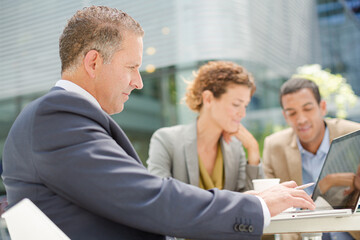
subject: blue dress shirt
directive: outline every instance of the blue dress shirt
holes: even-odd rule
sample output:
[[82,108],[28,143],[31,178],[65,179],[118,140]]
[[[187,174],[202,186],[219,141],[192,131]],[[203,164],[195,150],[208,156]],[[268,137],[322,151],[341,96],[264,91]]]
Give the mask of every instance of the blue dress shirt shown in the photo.
[[[326,157],[328,150],[329,152],[330,144],[329,131],[327,127],[326,128],[324,136],[324,137],[320,146],[316,154],[314,154],[304,149],[301,144],[298,138],[297,139],[297,145],[301,154],[302,164],[302,176],[303,184],[314,182],[316,183],[317,180],[319,176]],[[306,192],[310,195],[311,195],[314,189],[315,185],[305,189]]]
[[[325,161],[325,159],[330,147],[330,142],[329,131],[326,126],[325,134],[318,151],[314,154],[304,149],[297,137],[297,145],[299,150],[301,154],[302,164],[302,176],[303,184],[313,182],[317,182],[318,178],[320,175],[322,167]],[[330,232],[328,233],[323,233],[322,240],[353,240],[350,234],[346,232]],[[311,186],[303,190],[306,191],[310,196],[313,192],[315,185]]]

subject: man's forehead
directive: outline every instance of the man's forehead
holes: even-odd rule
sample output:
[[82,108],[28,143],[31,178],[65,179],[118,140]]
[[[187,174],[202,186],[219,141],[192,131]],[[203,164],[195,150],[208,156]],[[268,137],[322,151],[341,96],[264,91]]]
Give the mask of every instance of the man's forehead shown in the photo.
[[317,105],[317,101],[311,91],[310,93],[297,94],[295,93],[282,96],[282,103],[284,111],[288,111],[293,110],[297,108],[301,108],[314,106]]
[[288,93],[282,96],[281,99],[284,105],[285,102],[297,102],[297,103],[306,101],[307,102],[311,102],[315,101],[316,103],[316,99],[313,93],[310,89],[306,88],[303,88],[298,91],[290,93]]
[[[119,50],[115,53],[117,54],[127,58],[128,61],[138,61],[142,59],[143,50],[143,46],[142,37],[140,36],[133,36],[135,35],[124,38],[124,39],[121,44],[121,46]],[[141,64],[141,62],[138,63]]]

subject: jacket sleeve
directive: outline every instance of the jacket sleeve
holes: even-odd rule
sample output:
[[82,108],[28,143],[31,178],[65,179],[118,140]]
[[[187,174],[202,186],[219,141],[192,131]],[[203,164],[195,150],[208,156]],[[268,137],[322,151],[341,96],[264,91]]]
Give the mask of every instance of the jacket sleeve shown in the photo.
[[247,189],[245,190],[252,190],[254,189],[252,181],[254,179],[260,179],[264,178],[263,168],[261,162],[259,165],[255,166],[247,164],[246,169],[246,179],[247,183],[246,187]]

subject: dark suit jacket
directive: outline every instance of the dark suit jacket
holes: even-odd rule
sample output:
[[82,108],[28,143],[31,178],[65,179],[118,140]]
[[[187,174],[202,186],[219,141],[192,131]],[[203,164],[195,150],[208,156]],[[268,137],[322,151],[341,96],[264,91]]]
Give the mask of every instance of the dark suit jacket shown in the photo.
[[[203,239],[258,239],[262,233],[264,219],[260,202],[256,197],[228,191],[205,191],[173,179],[164,179],[151,175],[142,164],[128,139],[124,133],[110,116],[78,94],[66,91],[61,88],[56,87],[46,95],[29,104],[17,118],[8,136],[4,149],[3,159],[4,167],[3,177],[10,207],[24,198],[29,198],[58,226],[72,239],[164,239],[164,235]],[[240,224],[247,226],[240,229]]]

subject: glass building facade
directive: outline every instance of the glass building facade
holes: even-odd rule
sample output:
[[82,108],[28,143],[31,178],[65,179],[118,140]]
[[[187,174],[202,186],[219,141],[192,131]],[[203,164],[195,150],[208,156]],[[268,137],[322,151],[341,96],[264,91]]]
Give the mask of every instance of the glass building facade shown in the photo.
[[352,86],[356,94],[360,95],[360,0],[318,0],[317,9],[320,29],[322,57],[323,67],[331,70],[332,72],[342,74]]
[[[278,91],[281,84],[294,73],[297,67],[305,64],[322,63],[335,70],[336,62],[328,61],[335,51],[325,51],[324,44],[330,46],[322,35],[327,33],[323,27],[325,6],[331,1],[245,0],[195,0],[152,0],[116,1],[112,0],[76,1],[67,0],[31,1],[18,0],[14,1],[2,1],[0,11],[0,139],[0,154],[2,154],[3,145],[13,121],[26,104],[47,92],[60,78],[60,61],[58,55],[58,39],[67,20],[80,8],[91,5],[106,5],[124,10],[140,22],[145,31],[143,64],[140,70],[144,81],[144,89],[133,92],[122,113],[113,116],[129,137],[144,163],[147,158],[149,141],[153,132],[160,127],[194,121],[196,114],[191,112],[182,101],[186,88],[185,80],[192,80],[194,71],[204,63],[210,60],[231,60],[244,66],[254,75],[257,85],[257,90],[251,101],[244,123],[259,140],[261,145],[262,137],[271,131],[273,124],[284,124],[278,101]],[[359,83],[349,75],[349,81],[360,92]],[[344,58],[345,73],[354,68],[346,62],[347,54]],[[360,51],[354,37],[349,37],[349,41]],[[360,54],[348,60],[359,63]],[[326,23],[329,30],[335,25]],[[351,28],[359,34],[354,24]],[[359,68],[355,74],[359,80]]]

